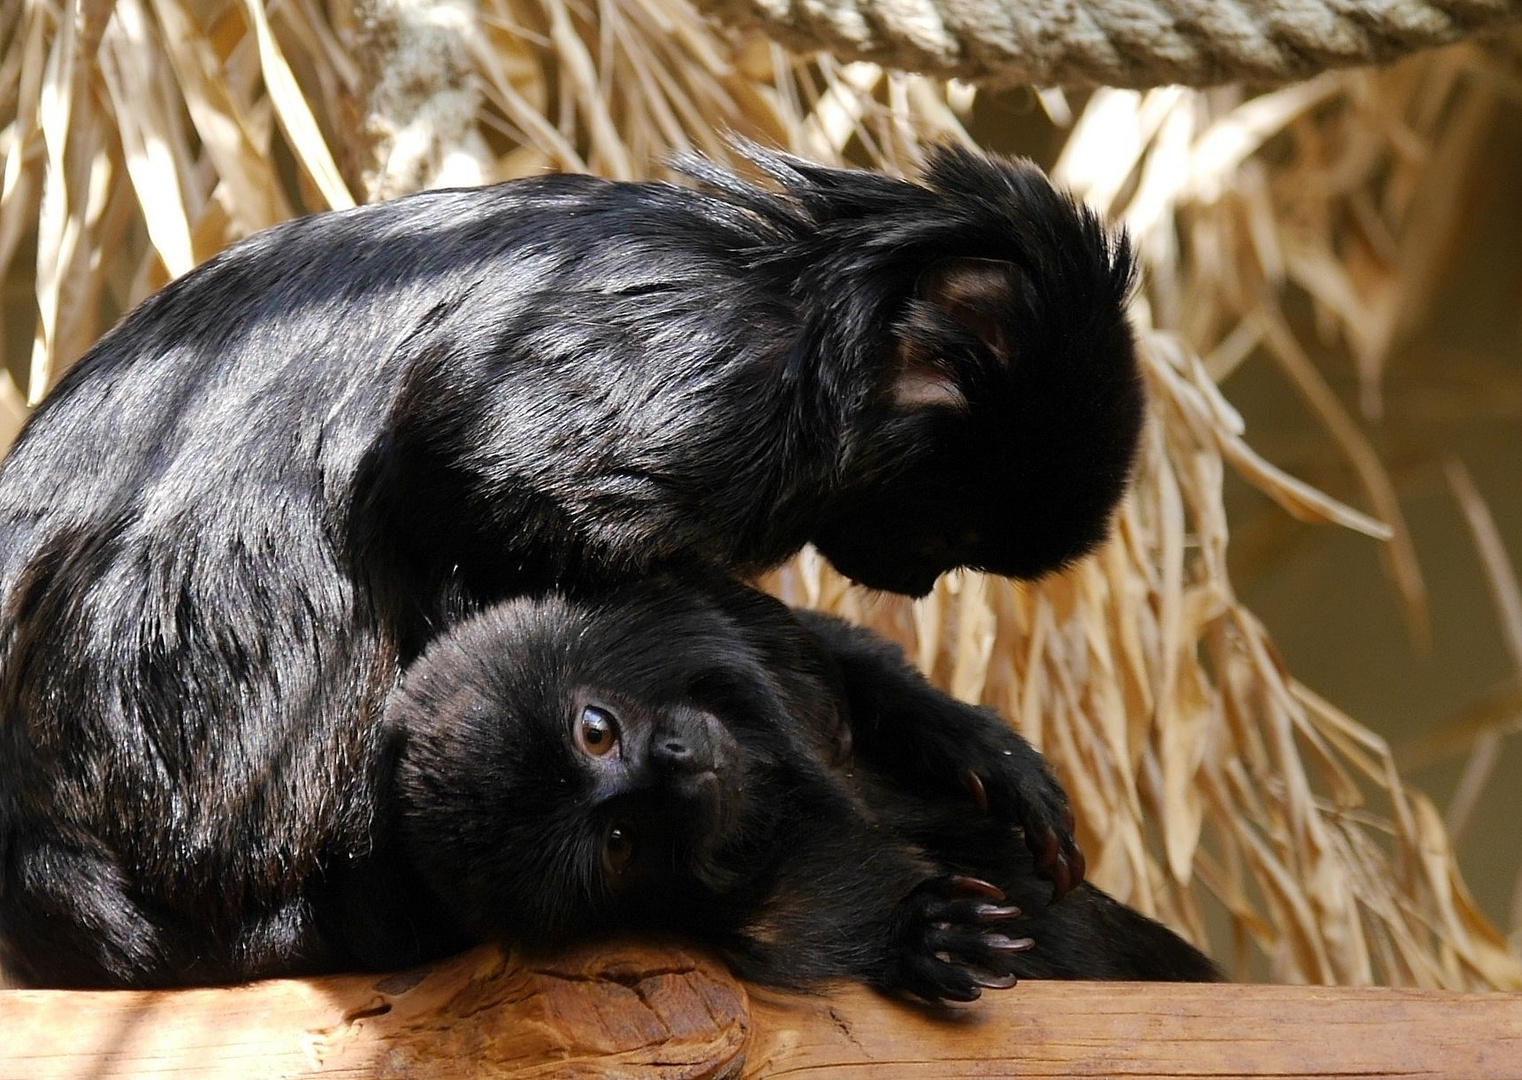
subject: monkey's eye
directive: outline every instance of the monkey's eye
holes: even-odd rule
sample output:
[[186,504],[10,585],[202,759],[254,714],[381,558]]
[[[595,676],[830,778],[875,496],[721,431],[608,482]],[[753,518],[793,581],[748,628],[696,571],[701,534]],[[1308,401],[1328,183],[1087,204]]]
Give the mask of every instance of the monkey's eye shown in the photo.
[[627,826],[615,824],[607,832],[603,853],[604,867],[610,875],[621,875],[629,866],[635,851],[635,843],[633,831]]
[[580,751],[591,757],[601,758],[613,753],[619,747],[619,734],[616,720],[610,713],[595,706],[584,706],[575,726],[573,736],[575,744]]

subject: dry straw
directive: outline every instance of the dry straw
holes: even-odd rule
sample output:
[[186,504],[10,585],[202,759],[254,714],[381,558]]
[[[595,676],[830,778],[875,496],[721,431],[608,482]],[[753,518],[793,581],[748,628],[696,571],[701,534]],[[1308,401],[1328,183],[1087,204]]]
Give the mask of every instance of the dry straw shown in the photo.
[[[1049,754],[1072,793],[1096,881],[1197,938],[1239,975],[1301,981],[1481,988],[1522,986],[1518,960],[1467,897],[1442,818],[1424,797],[1403,787],[1385,742],[1294,680],[1259,622],[1237,602],[1227,572],[1223,477],[1231,468],[1297,518],[1360,531],[1384,543],[1413,627],[1425,625],[1424,590],[1385,468],[1314,364],[1280,304],[1289,288],[1308,296],[1323,334],[1344,344],[1361,372],[1364,411],[1378,410],[1381,366],[1392,342],[1424,313],[1435,252],[1452,239],[1462,177],[1500,97],[1522,94],[1517,51],[1504,41],[1426,54],[1385,71],[1330,74],[1271,92],[1099,91],[1081,101],[1055,175],[1133,232],[1149,272],[1136,311],[1153,410],[1135,486],[1103,551],[1038,586],[955,575],[918,605],[861,595],[806,553],[771,582],[789,599],[843,612],[887,632],[955,695],[996,707]],[[297,211],[347,205],[353,192],[390,191],[475,170],[491,180],[558,168],[634,177],[687,148],[726,157],[722,133],[733,130],[819,157],[911,172],[928,140],[971,141],[962,123],[977,93],[964,85],[821,57],[806,61],[760,39],[724,36],[683,0],[484,0],[443,5],[388,0],[328,9],[320,1],[0,0],[0,269],[6,281],[0,409],[7,440],[28,408],[124,306],[236,238]],[[1361,512],[1298,482],[1255,454],[1217,383],[1242,362],[1277,364],[1340,445],[1363,487]],[[1516,629],[1516,586],[1485,530],[1483,507],[1455,474],[1510,626]],[[1034,98],[1064,122],[1071,105],[1059,91]]]

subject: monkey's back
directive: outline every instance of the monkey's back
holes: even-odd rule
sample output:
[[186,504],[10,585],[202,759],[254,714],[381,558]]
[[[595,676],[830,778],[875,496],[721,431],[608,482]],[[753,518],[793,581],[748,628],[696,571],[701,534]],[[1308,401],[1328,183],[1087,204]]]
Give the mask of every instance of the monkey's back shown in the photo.
[[[583,435],[638,446],[657,422],[631,405],[684,374],[701,390],[704,341],[660,357],[658,333],[621,348],[645,321],[682,314],[660,295],[701,280],[680,303],[708,311],[748,237],[712,199],[660,185],[614,185],[584,177],[554,177],[475,191],[425,193],[388,204],[293,221],[248,239],[157,293],[121,320],[61,381],[25,427],[0,472],[0,951],[45,959],[51,943],[67,973],[76,947],[79,978],[139,980],[203,957],[202,978],[237,977],[239,959],[284,950],[298,967],[328,951],[303,889],[327,864],[365,853],[374,829],[378,707],[394,681],[402,629],[358,543],[376,527],[362,520],[367,464],[387,452],[399,398],[430,348],[453,350],[461,396],[580,401],[609,425]],[[500,453],[542,471],[552,442],[578,436],[528,408],[499,425]],[[697,229],[724,242],[682,245]],[[443,617],[424,597],[418,619]]]

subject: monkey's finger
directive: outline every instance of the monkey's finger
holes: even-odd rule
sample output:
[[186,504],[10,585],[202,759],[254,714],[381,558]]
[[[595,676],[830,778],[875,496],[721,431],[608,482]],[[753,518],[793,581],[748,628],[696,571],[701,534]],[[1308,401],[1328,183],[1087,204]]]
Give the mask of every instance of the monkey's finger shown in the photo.
[[1067,860],[1074,887],[1082,882],[1086,875],[1086,860],[1081,850],[1074,844],[1067,853]]
[[1063,836],[1052,830],[1047,830],[1041,835],[1027,828],[1028,845],[1032,851],[1037,872],[1053,882],[1054,888],[1052,902],[1059,900],[1083,880],[1086,870],[1086,862],[1071,835]]
[[1022,910],[1014,905],[993,904],[980,900],[961,899],[930,902],[924,906],[925,921],[929,923],[964,926],[988,925],[1011,921],[1022,917]]
[[1032,938],[1016,938],[1001,933],[952,929],[927,934],[927,942],[935,951],[936,957],[961,969],[976,983],[981,975],[1000,978],[1018,975],[1019,957],[1035,946]]
[[1034,858],[1035,868],[1039,874],[1055,881],[1062,867],[1058,864],[1062,862],[1059,838],[1055,832],[1049,829],[1039,831],[1026,827],[1027,845],[1030,849]]
[[981,990],[970,977],[965,987],[949,987],[941,990],[934,996],[927,996],[926,999],[937,1004],[951,1001],[967,1003],[978,1000],[981,996]]
[[1073,888],[1073,883],[1068,862],[1061,854],[1055,854],[1048,860],[1044,873],[1053,882],[1053,891],[1051,902],[1057,902]]
[[933,1004],[948,1002],[969,1002],[977,1000],[982,993],[974,974],[955,964],[929,955],[910,957],[905,962],[900,981],[903,989]]
[[1032,948],[1035,943],[1031,937],[1015,938],[1003,933],[987,930],[950,927],[928,929],[924,938],[931,953],[955,963],[959,961],[1002,974],[1006,972],[1009,959]]
[[1086,869],[1086,863],[1080,850],[1075,846],[1071,846],[1058,856],[1058,865],[1053,875],[1054,887],[1052,902],[1059,900],[1070,892],[1083,880]]

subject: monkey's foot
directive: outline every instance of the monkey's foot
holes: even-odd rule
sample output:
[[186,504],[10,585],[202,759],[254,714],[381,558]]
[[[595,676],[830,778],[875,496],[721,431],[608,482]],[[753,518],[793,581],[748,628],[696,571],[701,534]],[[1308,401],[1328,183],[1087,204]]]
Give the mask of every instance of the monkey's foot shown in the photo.
[[902,901],[897,942],[899,954],[891,985],[933,1003],[977,1000],[983,988],[1005,988],[1014,985],[1013,958],[1034,945],[1032,938],[1010,936],[1007,925],[1022,915],[1017,907],[1001,904],[1005,893],[988,882],[966,876],[944,876],[925,882]]

